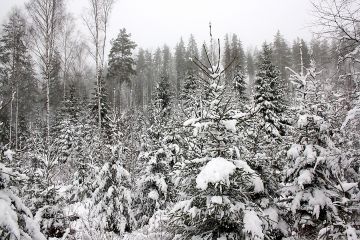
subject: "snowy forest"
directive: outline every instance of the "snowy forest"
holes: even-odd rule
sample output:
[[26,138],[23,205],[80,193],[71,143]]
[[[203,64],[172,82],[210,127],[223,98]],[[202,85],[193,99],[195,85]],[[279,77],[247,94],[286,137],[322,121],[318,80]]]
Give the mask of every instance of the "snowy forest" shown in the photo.
[[144,49],[133,40],[130,29],[119,27],[117,36],[109,36],[109,30],[110,20],[115,0],[87,0],[87,12],[82,15],[82,31],[90,37],[82,38],[74,17],[67,10],[67,2],[63,0],[28,0],[24,7],[11,9],[0,28],[0,240],[80,239],[85,240],[293,240],[360,240],[360,5],[358,0],[312,0],[312,13],[315,19],[312,39],[285,39],[280,30],[273,33],[273,39],[253,48],[246,48],[241,40],[241,33],[229,33],[224,36],[216,36],[216,21],[203,28],[209,38],[198,40],[195,32],[187,39],[180,38],[175,47],[164,45],[154,49]]

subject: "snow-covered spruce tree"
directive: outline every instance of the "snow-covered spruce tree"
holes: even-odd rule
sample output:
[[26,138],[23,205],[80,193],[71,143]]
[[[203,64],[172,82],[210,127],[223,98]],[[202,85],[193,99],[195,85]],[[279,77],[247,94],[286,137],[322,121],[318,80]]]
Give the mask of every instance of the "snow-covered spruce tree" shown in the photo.
[[14,171],[10,168],[7,168],[4,164],[0,163],[0,210],[1,214],[0,221],[0,238],[6,240],[10,240],[14,239],[21,240],[46,240],[45,236],[40,232],[40,226],[34,218],[30,210],[26,207],[22,201],[12,190],[11,178],[15,178],[15,180],[26,180],[26,176]]
[[132,230],[132,227],[136,224],[131,208],[132,200],[130,187],[131,187],[130,173],[122,167],[122,146],[118,143],[117,145],[107,146],[111,148],[112,155],[108,162],[103,165],[93,184],[95,189],[92,196],[91,218],[92,220],[91,226],[95,227],[96,230],[103,234],[115,234],[121,237],[124,233]]
[[58,113],[58,120],[53,129],[54,141],[56,148],[59,152],[59,161],[63,163],[68,163],[72,165],[71,167],[74,167],[74,162],[70,161],[73,159],[80,158],[79,154],[80,150],[80,137],[81,132],[80,117],[80,107],[79,100],[76,95],[76,90],[74,84],[71,84],[70,87],[69,92],[66,96]]
[[156,88],[154,99],[155,114],[161,117],[161,118],[168,117],[170,113],[171,109],[171,92],[169,79],[169,75],[164,72],[160,78],[160,80]]
[[245,80],[246,76],[245,76],[244,72],[240,66],[239,65],[236,69],[235,74],[233,80],[233,88],[236,93],[238,99],[243,105],[248,99],[248,97],[246,95],[246,84]]
[[[285,162],[287,143],[287,127],[288,123],[284,120],[284,116],[287,109],[283,99],[284,95],[282,83],[279,72],[276,67],[271,61],[271,48],[265,43],[259,56],[258,65],[258,71],[256,76],[255,87],[254,104],[249,113],[249,118],[240,125],[240,141],[243,142],[241,151],[243,154],[243,158],[247,160],[248,164],[259,174],[264,182],[266,192],[272,196],[272,200],[277,198],[278,185],[282,178],[281,171]],[[274,202],[270,201],[270,204]]]
[[137,167],[139,166],[137,161],[139,153],[141,149],[141,143],[143,139],[143,134],[147,128],[148,124],[146,116],[146,113],[135,108],[128,109],[123,112],[117,121],[118,128],[121,133],[121,137],[124,148],[124,160],[123,162],[124,168],[128,170],[133,176],[134,173],[134,178],[136,179],[138,172],[144,169]]
[[345,175],[352,161],[339,149],[333,138],[335,130],[328,121],[329,117],[328,105],[324,98],[324,94],[319,87],[319,78],[313,61],[306,74],[299,74],[292,70],[291,80],[296,84],[299,97],[298,121],[295,126],[295,135],[297,140],[287,152],[289,161],[285,173],[285,184],[281,190],[285,211],[285,217],[291,225],[291,229],[296,239],[357,239],[355,228],[351,225],[359,219],[359,195],[358,182],[347,182]]
[[109,120],[110,109],[108,103],[108,97],[107,90],[105,85],[105,81],[103,77],[100,78],[100,83],[101,87],[99,92],[98,86],[96,83],[94,88],[93,95],[90,102],[89,107],[92,113],[93,118],[99,123],[98,102],[100,98],[101,110],[101,138],[104,138],[104,140],[108,140],[111,135],[110,130],[110,118]]
[[256,110],[259,114],[262,121],[263,130],[275,137],[281,136],[285,134],[285,128],[284,123],[282,120],[282,114],[285,110],[284,97],[285,93],[283,91],[284,87],[280,78],[280,73],[276,66],[271,62],[271,49],[268,44],[264,43],[262,51],[259,57],[258,67],[258,71],[256,75],[255,84],[255,90],[254,101]]
[[40,225],[42,233],[48,238],[55,237],[63,237],[67,230],[68,226],[68,219],[64,213],[65,198],[59,193],[60,183],[63,183],[61,167],[61,163],[59,161],[59,151],[52,139],[49,145],[49,149],[47,151],[46,133],[44,129],[45,122],[40,120],[32,126],[32,130],[22,150],[17,153],[17,158],[22,165],[21,172],[28,176],[28,180],[22,187],[20,193],[22,198],[33,214],[36,220]]
[[207,70],[202,62],[196,62],[208,78],[203,81],[205,86],[199,107],[196,111],[200,113],[199,117],[191,118],[184,122],[183,134],[185,139],[182,149],[184,159],[175,165],[177,174],[175,185],[179,188],[179,200],[170,212],[170,227],[177,235],[179,239],[193,239],[197,237],[203,239],[264,239],[266,221],[260,206],[255,203],[254,199],[264,191],[263,182],[253,169],[244,161],[240,159],[236,138],[238,116],[229,103],[231,99],[226,94],[221,77],[222,73],[219,67],[214,66]]
[[[152,146],[144,144],[142,145],[142,149],[139,156],[139,163],[143,162],[145,165],[144,169],[140,173],[141,177],[137,182],[137,189],[139,189],[136,202],[136,217],[140,226],[146,225],[157,210],[163,210],[168,206],[171,201],[171,181],[169,173],[171,169],[169,159],[170,161],[172,153],[171,149],[167,147],[165,141],[164,143],[162,138],[157,147],[153,145]],[[149,135],[154,134],[154,128],[147,131]]]
[[163,76],[160,81],[156,89],[154,99],[154,103],[151,114],[152,122],[145,135],[138,161],[146,166],[140,173],[140,178],[137,184],[137,189],[140,189],[137,204],[137,210],[136,215],[140,225],[145,225],[157,210],[164,210],[172,200],[170,172],[172,167],[175,163],[175,157],[178,152],[178,148],[172,127],[173,122],[170,115],[171,109],[171,96],[170,87],[167,76]]
[[197,91],[197,83],[198,79],[196,78],[194,73],[190,71],[188,71],[185,78],[184,83],[182,90],[180,94],[181,107],[184,113],[188,114],[192,113],[192,109],[194,108],[194,104],[196,104],[196,97],[198,96]]
[[58,152],[53,142],[50,145],[49,150],[46,150],[46,143],[41,133],[35,131],[27,143],[30,147],[26,149],[24,155],[26,162],[30,162],[30,166],[25,171],[29,177],[28,182],[23,190],[27,194],[25,199],[33,213],[36,220],[40,225],[41,231],[46,237],[54,237],[58,238],[63,237],[68,226],[68,219],[66,218],[63,210],[64,206],[64,198],[59,193],[58,181],[60,165],[58,160],[59,158]]
[[95,169],[104,163],[104,159],[108,159],[107,151],[103,151],[103,146],[96,127],[96,122],[89,108],[86,100],[81,100],[79,103],[79,111],[78,119],[74,126],[76,126],[75,129],[76,143],[71,143],[75,148],[72,152],[71,159],[75,160],[71,170],[73,174],[71,181],[71,189],[67,199],[71,202],[80,202],[86,198],[90,197],[93,191],[92,186],[92,179],[94,179],[96,174]]

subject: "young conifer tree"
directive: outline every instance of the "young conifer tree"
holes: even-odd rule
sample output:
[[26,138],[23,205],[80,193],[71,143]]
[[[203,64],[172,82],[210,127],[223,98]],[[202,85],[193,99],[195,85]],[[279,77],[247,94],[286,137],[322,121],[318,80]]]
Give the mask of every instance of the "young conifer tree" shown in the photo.
[[155,92],[154,98],[154,102],[151,114],[152,121],[151,126],[147,129],[139,156],[139,162],[144,163],[145,167],[140,172],[140,178],[136,185],[139,190],[137,205],[137,217],[140,225],[145,225],[157,210],[163,210],[168,206],[172,199],[172,185],[170,177],[171,168],[174,164],[174,159],[178,150],[173,134],[171,111],[171,92],[168,78],[165,74],[160,80]]
[[110,146],[111,154],[111,158],[102,167],[96,177],[96,179],[93,184],[94,191],[91,198],[92,202],[91,215],[94,225],[102,232],[123,236],[124,233],[130,231],[135,224],[135,220],[133,215],[131,206],[132,202],[131,189],[130,191],[131,184],[130,173],[122,167],[122,146],[119,144]]
[[1,211],[0,232],[0,239],[18,239],[41,240],[46,240],[45,236],[40,232],[40,227],[38,222],[34,218],[29,208],[26,207],[23,202],[13,191],[12,177],[18,180],[26,180],[25,176],[14,171],[10,168],[5,167],[4,163],[0,163],[0,207]]
[[264,130],[275,137],[283,136],[285,133],[285,128],[284,124],[282,120],[282,114],[285,110],[283,86],[281,84],[280,73],[276,66],[272,63],[271,58],[271,50],[270,46],[264,43],[262,52],[259,57],[259,61],[258,72],[256,76],[255,83],[255,90],[254,101],[257,113],[258,112],[262,120]]
[[305,73],[299,74],[290,69],[292,74],[291,79],[296,85],[299,97],[298,102],[297,121],[295,125],[295,141],[287,152],[289,162],[285,171],[285,186],[280,190],[285,200],[285,207],[292,210],[286,216],[296,237],[310,239],[356,239],[356,231],[352,223],[358,220],[359,213],[358,196],[358,182],[347,182],[346,174],[351,168],[351,162],[341,150],[335,139],[335,130],[329,121],[332,114],[320,86],[320,82],[318,78],[319,72],[316,71],[314,61]]
[[245,105],[245,103],[248,99],[248,97],[246,95],[246,89],[247,89],[245,80],[246,76],[245,76],[244,72],[240,66],[239,65],[236,69],[235,74],[233,80],[233,89],[236,93],[236,95],[241,105]]
[[[103,77],[100,78],[101,91],[98,91],[99,88],[96,83],[91,100],[89,105],[90,111],[91,109],[92,117],[97,121],[95,122],[99,122],[99,115],[101,118],[101,134],[105,141],[109,140],[111,136],[110,131],[110,116],[109,118],[110,111],[108,95],[107,89],[105,85],[105,82]],[[99,102],[101,107],[100,110],[100,116],[98,113],[99,109],[99,105],[98,103]]]
[[264,192],[264,185],[258,174],[241,158],[237,142],[237,122],[242,115],[237,114],[230,103],[231,99],[225,92],[223,73],[219,65],[208,68],[202,62],[195,60],[195,64],[201,68],[206,78],[202,80],[204,90],[199,101],[198,108],[193,110],[193,117],[184,122],[182,133],[185,141],[182,147],[183,159],[176,164],[176,185],[179,190],[179,200],[170,212],[170,226],[175,233],[179,234],[180,239],[191,239],[197,237],[203,239],[264,239],[266,229],[269,225],[265,224],[265,215],[261,210],[261,206],[254,201]]

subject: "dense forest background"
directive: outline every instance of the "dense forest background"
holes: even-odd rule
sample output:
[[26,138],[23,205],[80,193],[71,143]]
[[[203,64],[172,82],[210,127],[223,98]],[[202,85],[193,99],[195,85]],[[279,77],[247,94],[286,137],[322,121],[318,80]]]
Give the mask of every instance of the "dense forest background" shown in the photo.
[[[360,8],[356,0],[321,0],[313,2],[313,13],[316,17],[313,40],[284,39],[280,31],[274,33],[274,40],[252,49],[244,49],[239,32],[216,37],[210,23],[209,39],[197,43],[195,33],[188,39],[180,38],[174,49],[165,44],[152,51],[138,46],[127,29],[120,29],[117,36],[108,36],[109,19],[114,0],[88,0],[88,14],[82,17],[91,41],[80,37],[74,18],[66,10],[66,3],[61,0],[30,0],[23,9],[13,9],[0,31],[0,239],[168,239],[358,239],[360,231],[359,178],[360,174],[359,147],[359,117]],[[106,43],[110,37],[111,45],[108,54]]]

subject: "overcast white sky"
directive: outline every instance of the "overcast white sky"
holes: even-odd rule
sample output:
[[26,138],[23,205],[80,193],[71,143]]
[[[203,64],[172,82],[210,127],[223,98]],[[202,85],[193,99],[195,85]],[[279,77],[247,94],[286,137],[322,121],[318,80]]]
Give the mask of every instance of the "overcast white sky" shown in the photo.
[[[208,39],[208,23],[212,22],[214,36],[222,39],[225,33],[237,33],[245,47],[259,46],[264,40],[271,41],[278,28],[287,40],[291,41],[297,37],[301,37],[309,40],[311,36],[310,31],[307,27],[311,21],[310,16],[311,5],[309,0],[117,0],[113,10],[110,24],[109,39],[116,37],[119,29],[125,27],[139,46],[153,49],[166,43],[173,48],[182,35],[186,43],[190,33],[194,34],[199,44]],[[16,5],[22,7],[27,0],[0,0],[0,20],[3,24],[10,9]],[[79,19],[86,9],[88,0],[67,0],[69,10]],[[77,23],[80,29],[86,30],[80,19]]]

